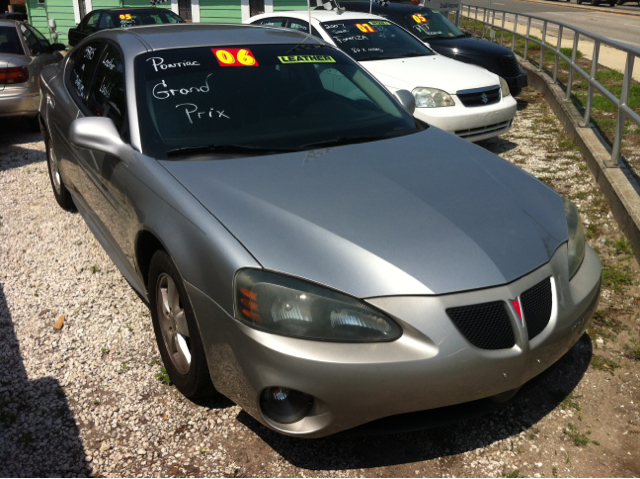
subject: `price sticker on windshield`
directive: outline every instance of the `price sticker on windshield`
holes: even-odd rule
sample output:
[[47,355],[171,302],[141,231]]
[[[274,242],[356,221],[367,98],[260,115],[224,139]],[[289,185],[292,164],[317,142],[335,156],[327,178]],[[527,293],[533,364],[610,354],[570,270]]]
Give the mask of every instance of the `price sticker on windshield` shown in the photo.
[[391,25],[391,23],[387,21],[370,21],[369,24],[372,25]]
[[412,15],[412,17],[416,23],[426,23],[429,21],[421,14],[414,14],[416,15]]
[[132,15],[130,14],[120,14],[119,17],[120,20],[132,20]]
[[259,66],[258,62],[250,50],[246,48],[228,48],[224,49],[212,49],[212,51],[221,67],[228,67]]
[[363,23],[365,24],[355,24],[356,27],[361,31],[366,33],[373,32],[377,32],[377,30],[369,24],[367,23]]

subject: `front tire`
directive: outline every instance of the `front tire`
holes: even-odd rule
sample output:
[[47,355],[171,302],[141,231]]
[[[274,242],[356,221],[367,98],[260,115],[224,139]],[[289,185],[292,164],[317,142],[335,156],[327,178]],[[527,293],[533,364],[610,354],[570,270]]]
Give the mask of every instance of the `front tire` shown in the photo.
[[51,139],[47,138],[45,142],[47,163],[50,180],[52,188],[56,201],[62,209],[69,211],[75,210],[75,204],[60,175],[57,156],[51,144]]
[[153,256],[150,263],[148,284],[149,302],[157,344],[167,373],[180,392],[190,400],[210,395],[214,392],[209,372],[204,349],[193,310],[181,277],[173,260],[164,250],[158,250]]

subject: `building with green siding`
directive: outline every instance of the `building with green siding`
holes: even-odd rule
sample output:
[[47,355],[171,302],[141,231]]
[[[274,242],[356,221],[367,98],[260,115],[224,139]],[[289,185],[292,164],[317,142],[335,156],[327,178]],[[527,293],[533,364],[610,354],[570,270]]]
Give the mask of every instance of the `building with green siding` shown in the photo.
[[[70,28],[74,28],[86,14],[95,9],[130,7],[145,7],[150,6],[150,0],[26,0],[27,11],[29,22],[39,30],[53,42],[67,43],[67,33]],[[239,23],[258,13],[291,10],[303,10],[307,8],[307,0],[170,0],[165,3],[157,4],[158,8],[169,8],[188,21],[198,22]]]

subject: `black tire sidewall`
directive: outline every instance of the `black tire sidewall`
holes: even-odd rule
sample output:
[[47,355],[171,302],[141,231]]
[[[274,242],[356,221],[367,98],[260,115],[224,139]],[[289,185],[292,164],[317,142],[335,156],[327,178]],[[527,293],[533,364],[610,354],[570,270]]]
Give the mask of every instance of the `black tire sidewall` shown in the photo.
[[52,173],[51,164],[50,151],[52,150],[51,139],[46,136],[45,141],[47,168],[51,186],[56,201],[61,208],[68,211],[75,209],[75,204],[61,177],[60,180],[60,194],[56,191],[55,184]]
[[[166,370],[173,383],[182,394],[188,398],[193,399],[211,394],[213,389],[209,374],[206,358],[194,312],[181,276],[172,258],[164,250],[158,250],[152,257],[150,264],[147,289],[149,296],[149,304],[154,330],[159,351]],[[169,275],[174,282],[178,290],[187,321],[189,330],[191,351],[191,363],[189,371],[185,374],[178,371],[175,367],[165,344],[160,326],[157,305],[157,288],[158,278],[163,273]]]

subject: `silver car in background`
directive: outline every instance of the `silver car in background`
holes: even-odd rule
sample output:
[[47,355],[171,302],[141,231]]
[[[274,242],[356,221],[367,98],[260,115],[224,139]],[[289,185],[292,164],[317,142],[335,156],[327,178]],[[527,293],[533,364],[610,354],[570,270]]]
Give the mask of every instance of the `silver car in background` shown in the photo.
[[0,19],[0,117],[24,117],[28,119],[34,129],[39,129],[37,118],[39,107],[39,77],[41,71],[46,65],[60,61],[63,57],[58,51],[65,49],[64,45],[57,43],[51,44],[37,29],[26,23],[13,20]]
[[41,115],[53,196],[63,208],[76,208],[132,287],[148,301],[160,354],[173,383],[189,399],[213,393],[212,384],[260,422],[281,433],[302,437],[321,437],[381,418],[488,398],[504,400],[556,362],[584,334],[599,298],[601,266],[597,255],[586,243],[577,208],[521,169],[479,147],[411,117],[412,93],[400,90],[397,99],[349,56],[320,40],[293,31],[245,25],[169,25],[107,30],[84,39],[62,62],[43,69]]

